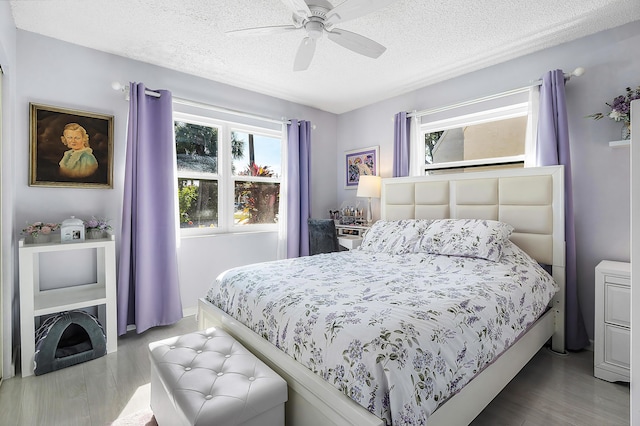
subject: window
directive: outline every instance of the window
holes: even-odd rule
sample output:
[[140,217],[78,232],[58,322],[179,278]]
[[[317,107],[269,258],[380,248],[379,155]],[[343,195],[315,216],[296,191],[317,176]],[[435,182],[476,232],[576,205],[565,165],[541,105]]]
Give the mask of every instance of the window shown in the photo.
[[424,150],[424,171],[430,173],[457,170],[472,167],[523,167],[526,157],[532,154],[530,146],[531,118],[529,112],[529,101],[523,102],[522,95],[517,99],[502,100],[501,105],[486,109],[487,105],[474,105],[474,109],[484,109],[479,111],[462,114],[458,111],[448,112],[449,116],[427,119],[423,116],[419,128],[419,148]]
[[232,173],[234,177],[234,225],[261,224],[265,225],[277,223],[280,186],[281,139],[272,136],[249,133],[238,130],[232,133],[232,144],[234,148]]
[[178,178],[178,199],[181,228],[191,228],[214,227],[218,226],[218,209],[219,205],[218,196],[218,142],[219,128],[214,126],[181,120],[174,122],[176,149],[176,158]]
[[218,120],[176,113],[174,122],[178,184],[178,198],[180,221],[183,235],[250,230],[277,230],[281,167],[281,131],[241,125]]

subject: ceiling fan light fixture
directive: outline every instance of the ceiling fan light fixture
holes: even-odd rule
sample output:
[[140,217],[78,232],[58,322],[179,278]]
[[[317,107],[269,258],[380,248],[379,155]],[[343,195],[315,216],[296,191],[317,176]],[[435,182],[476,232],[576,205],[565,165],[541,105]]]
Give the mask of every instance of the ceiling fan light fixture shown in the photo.
[[320,39],[322,36],[324,28],[324,25],[320,22],[314,21],[310,21],[305,24],[305,28],[308,34],[308,36],[316,40]]

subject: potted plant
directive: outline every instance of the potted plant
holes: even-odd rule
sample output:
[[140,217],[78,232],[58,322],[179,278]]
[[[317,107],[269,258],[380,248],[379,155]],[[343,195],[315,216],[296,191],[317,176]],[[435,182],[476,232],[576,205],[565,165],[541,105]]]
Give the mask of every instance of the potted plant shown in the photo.
[[107,232],[113,228],[108,224],[109,220],[102,218],[97,218],[93,216],[90,220],[86,220],[84,221],[86,232],[87,239],[97,239],[104,238]]
[[22,233],[27,234],[28,237],[30,237],[30,241],[26,241],[34,244],[45,243],[50,241],[50,234],[55,231],[59,229],[60,224],[56,223],[47,223],[39,221],[32,224],[28,224],[28,226],[22,230]]
[[608,113],[598,113],[587,116],[588,118],[592,118],[596,120],[599,120],[607,116],[617,122],[621,122],[623,126],[621,135],[623,140],[626,140],[630,138],[630,104],[632,100],[640,99],[640,85],[636,89],[626,88],[625,94],[615,97],[611,103],[606,103],[612,110]]

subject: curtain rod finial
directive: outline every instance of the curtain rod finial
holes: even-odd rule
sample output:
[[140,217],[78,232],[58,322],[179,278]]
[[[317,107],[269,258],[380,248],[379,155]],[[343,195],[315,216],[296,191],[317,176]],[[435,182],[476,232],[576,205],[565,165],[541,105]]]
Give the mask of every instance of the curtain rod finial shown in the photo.
[[120,82],[116,81],[114,81],[113,83],[112,81],[111,88],[112,86],[113,90],[120,91],[124,91],[125,89],[125,88]]
[[576,76],[578,77],[584,74],[585,72],[585,68],[581,67],[576,67],[571,74],[572,76]]

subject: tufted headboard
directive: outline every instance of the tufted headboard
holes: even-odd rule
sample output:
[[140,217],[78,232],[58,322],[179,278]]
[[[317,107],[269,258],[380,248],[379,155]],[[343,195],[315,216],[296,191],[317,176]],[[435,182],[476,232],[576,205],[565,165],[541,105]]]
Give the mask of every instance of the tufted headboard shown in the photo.
[[469,218],[499,220],[511,224],[515,230],[510,239],[537,261],[551,266],[552,275],[559,288],[551,304],[555,313],[553,349],[558,352],[564,352],[565,300],[565,238],[564,195],[564,166],[547,166],[549,167],[506,169],[489,171],[434,175],[428,176],[383,179],[381,191],[381,220],[415,219]]
[[564,269],[564,166],[550,166],[548,167],[508,169],[490,171],[435,175],[419,177],[391,178],[382,180],[381,203],[381,219],[388,220],[414,218],[418,219],[469,218],[497,220],[511,224],[515,229],[510,239],[539,262]]

